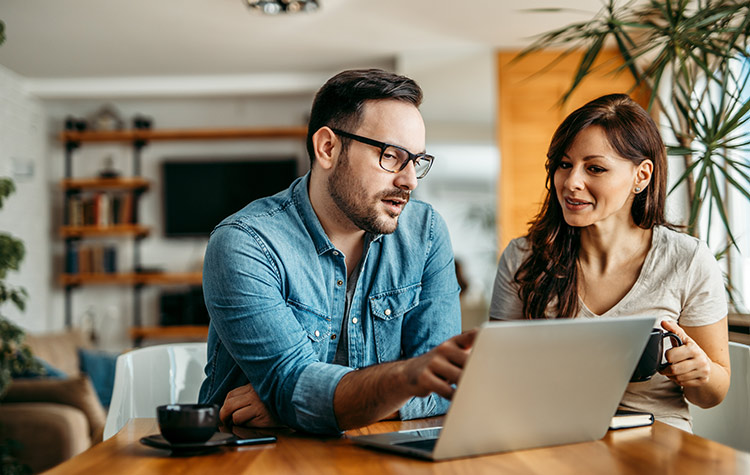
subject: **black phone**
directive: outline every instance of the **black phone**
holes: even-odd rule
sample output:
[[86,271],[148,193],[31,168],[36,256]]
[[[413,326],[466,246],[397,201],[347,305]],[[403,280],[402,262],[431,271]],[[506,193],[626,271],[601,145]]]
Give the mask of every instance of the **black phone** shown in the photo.
[[229,439],[226,445],[231,446],[243,446],[260,444],[275,443],[277,439],[275,436],[260,435],[249,438],[241,438],[237,437],[234,439]]
[[274,443],[277,439],[276,437],[261,430],[255,430],[251,428],[239,427],[232,427],[231,430],[222,427],[222,432],[229,432],[235,437],[228,439],[226,445],[231,446],[243,446]]

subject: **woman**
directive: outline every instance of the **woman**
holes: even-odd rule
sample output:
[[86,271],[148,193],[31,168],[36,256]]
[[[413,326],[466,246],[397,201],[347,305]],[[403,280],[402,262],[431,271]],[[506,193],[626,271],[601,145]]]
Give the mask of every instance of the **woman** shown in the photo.
[[666,151],[656,125],[647,113],[625,94],[612,94],[594,100],[569,115],[554,133],[547,156],[547,194],[541,211],[531,224],[528,234],[511,242],[500,258],[489,315],[494,319],[516,319],[651,315],[658,316],[663,328],[679,335],[685,345],[668,350],[665,357],[672,365],[646,382],[630,383],[621,402],[621,408],[652,412],[656,419],[691,432],[690,417],[685,399],[701,407],[711,407],[722,401],[729,387],[730,373],[728,352],[727,307],[721,271],[705,243],[670,228],[664,218],[666,191]]

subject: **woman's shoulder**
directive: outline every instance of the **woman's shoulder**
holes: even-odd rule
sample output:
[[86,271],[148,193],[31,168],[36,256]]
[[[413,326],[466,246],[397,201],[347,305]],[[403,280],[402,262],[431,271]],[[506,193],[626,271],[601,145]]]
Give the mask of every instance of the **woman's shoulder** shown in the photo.
[[520,266],[523,261],[530,253],[530,247],[526,237],[521,237],[511,240],[502,252],[498,265],[498,270],[504,270],[509,273],[514,273]]
[[503,252],[503,254],[507,253],[514,256],[519,255],[524,255],[530,252],[530,244],[526,236],[522,236],[511,240]]
[[663,247],[690,252],[695,252],[697,248],[707,245],[700,239],[683,232],[664,225],[654,226],[653,231],[655,235],[653,242],[659,247]]
[[654,231],[653,246],[661,261],[683,262],[686,266],[691,267],[699,263],[702,265],[716,265],[715,258],[708,246],[704,241],[688,234],[665,226],[655,226]]

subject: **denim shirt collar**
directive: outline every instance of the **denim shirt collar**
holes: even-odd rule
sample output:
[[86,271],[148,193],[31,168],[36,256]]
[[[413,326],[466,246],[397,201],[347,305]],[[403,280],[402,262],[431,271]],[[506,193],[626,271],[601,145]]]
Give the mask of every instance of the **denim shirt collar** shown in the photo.
[[[293,197],[294,203],[305,226],[310,234],[318,254],[318,256],[336,249],[325,232],[319,219],[312,206],[309,195],[309,180],[311,172],[308,172],[294,184],[293,193]],[[373,234],[366,232],[365,239],[366,242],[372,242],[380,240],[383,234]]]

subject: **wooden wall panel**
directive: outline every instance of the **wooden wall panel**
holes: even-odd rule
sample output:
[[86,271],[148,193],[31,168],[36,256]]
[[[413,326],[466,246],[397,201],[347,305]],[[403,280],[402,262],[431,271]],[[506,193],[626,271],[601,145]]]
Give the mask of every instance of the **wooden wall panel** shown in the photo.
[[[559,52],[540,52],[529,56],[518,62],[511,64],[512,59],[517,55],[518,51],[506,51],[497,53],[498,77],[498,114],[497,135],[501,162],[497,193],[497,229],[499,252],[514,238],[526,234],[529,222],[538,212],[545,194],[545,163],[547,149],[553,133],[566,115],[587,102],[602,95],[619,92],[628,93],[634,83],[628,72],[614,75],[610,72],[623,62],[616,51],[603,51],[598,64],[602,65],[601,72],[588,77],[581,85],[566,104],[561,107],[559,103],[561,97],[570,85],[575,70],[580,60],[580,55],[572,55],[546,71],[540,72],[555,60]],[[648,98],[642,90],[630,95],[643,105]]]

